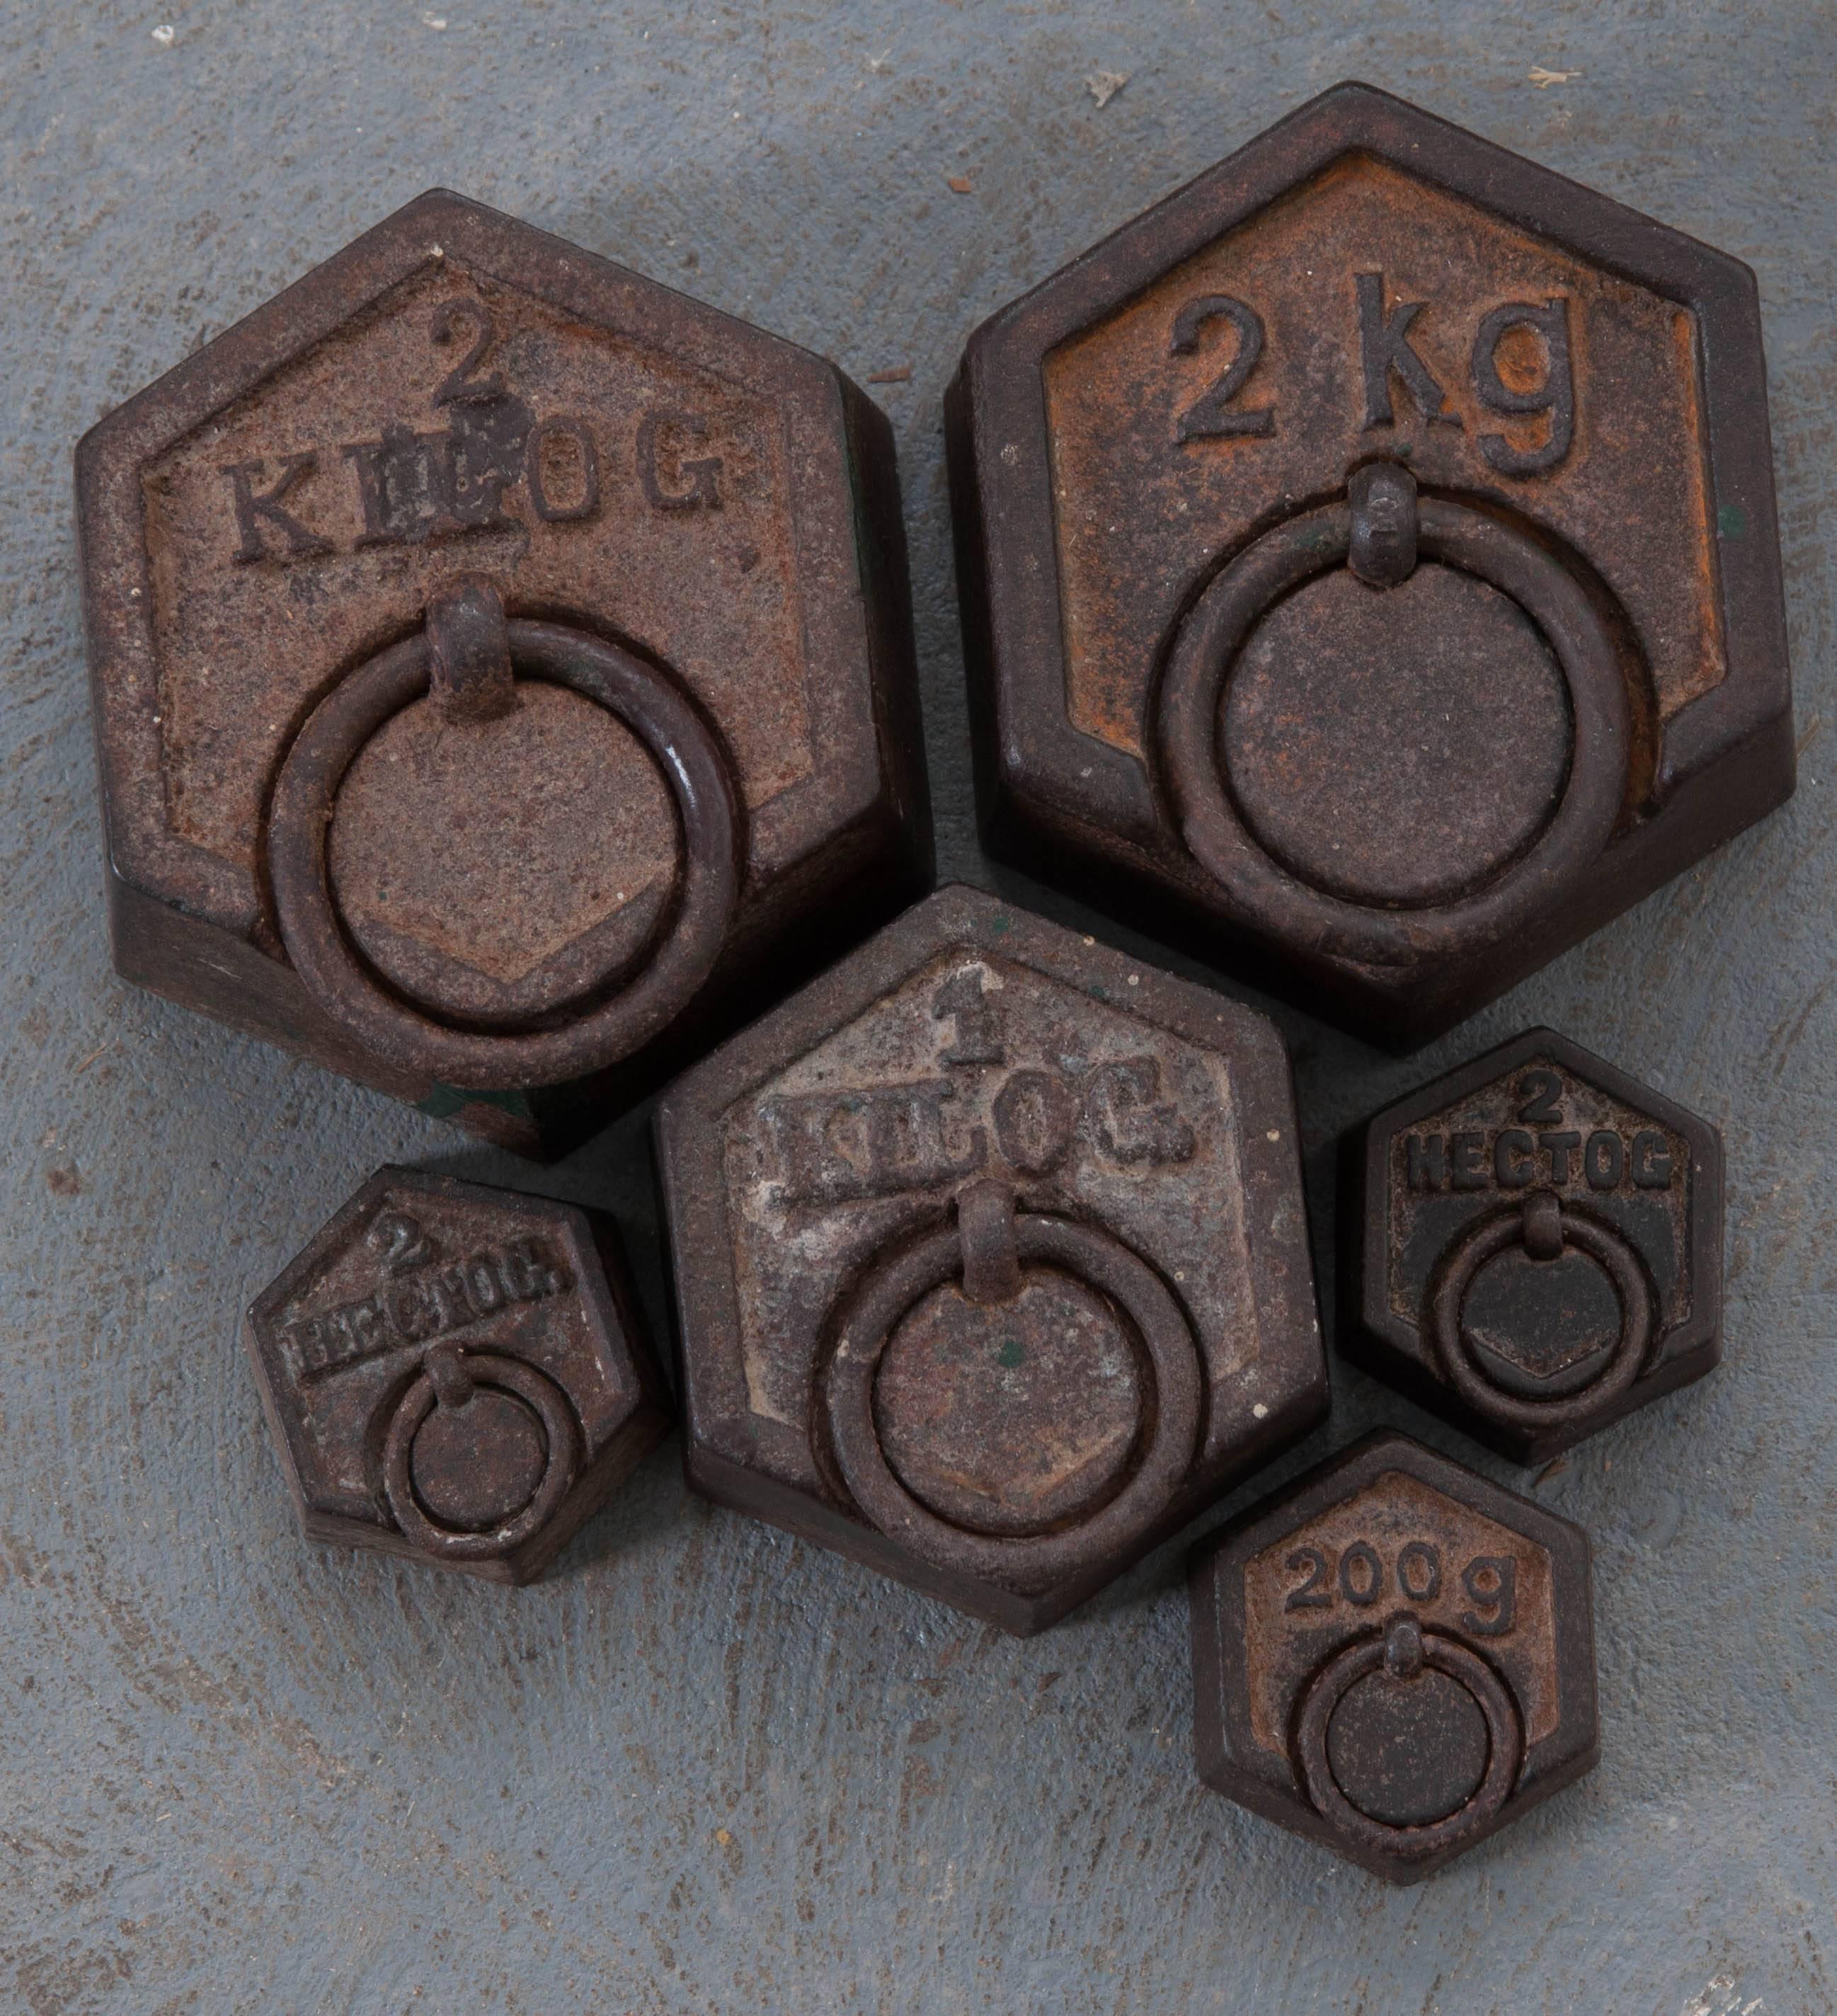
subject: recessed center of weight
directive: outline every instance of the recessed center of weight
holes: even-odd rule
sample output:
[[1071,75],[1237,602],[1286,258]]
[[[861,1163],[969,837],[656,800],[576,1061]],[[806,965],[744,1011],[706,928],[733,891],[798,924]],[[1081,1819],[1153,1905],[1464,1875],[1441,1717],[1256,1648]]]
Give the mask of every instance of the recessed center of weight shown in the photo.
[[510,714],[483,722],[450,722],[432,699],[417,701],[390,718],[360,750],[339,790],[328,839],[328,867],[340,917],[366,958],[393,985],[440,1015],[485,1021],[525,1018],[556,1008],[621,972],[644,951],[660,921],[678,873],[679,835],[667,785],[638,738],[609,711],[560,686],[526,679]]
[[1513,599],[1471,574],[1428,564],[1379,593],[1344,567],[1314,578],[1273,606],[1255,628],[1229,680],[1219,724],[1219,756],[1226,783],[1256,841],[1302,881],[1353,903],[1410,905],[1441,902],[1489,882],[1539,837],[1560,800],[1569,763],[1573,725],[1561,670],[1536,627]]
[[1484,1780],[1489,1750],[1486,1719],[1475,1697],[1457,1679],[1429,1669],[1404,1680],[1381,1669],[1367,1674],[1349,1688],[1329,1718],[1326,1735],[1327,1755],[1335,1781],[1352,1805],[1368,1818],[1392,1827],[1424,1826],[1443,1820],[1467,1805]]
[[548,1466],[548,1449],[540,1423],[532,1411],[509,1392],[480,1388],[461,1406],[438,1406],[415,1434],[409,1455],[410,1474],[416,1496],[436,1521],[456,1531],[481,1533],[502,1525],[522,1511],[537,1492]]
[[1135,1328],[1107,1297],[1066,1272],[1037,1267],[1024,1273],[1019,1292],[1009,1300],[978,1305],[953,1283],[937,1288],[914,1306],[895,1328],[882,1358],[873,1395],[875,1430],[892,1471],[913,1496],[952,1525],[989,1534],[1022,1536],[1090,1517],[1116,1494],[1137,1452],[1147,1383]]

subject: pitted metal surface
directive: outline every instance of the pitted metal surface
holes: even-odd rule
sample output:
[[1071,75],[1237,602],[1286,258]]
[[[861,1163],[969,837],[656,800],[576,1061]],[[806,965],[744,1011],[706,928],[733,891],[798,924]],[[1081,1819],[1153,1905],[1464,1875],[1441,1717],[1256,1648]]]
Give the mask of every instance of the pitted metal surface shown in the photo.
[[1722,1147],[1716,1129],[1551,1030],[1529,1030],[1376,1114],[1345,1143],[1341,1204],[1342,1348],[1485,1441],[1525,1463],[1545,1460],[1629,1412],[1713,1370],[1722,1349],[1724,1186]]
[[1191,1559],[1196,1744],[1201,1776],[1216,1789],[1395,1881],[1418,1881],[1594,1767],[1599,1750],[1589,1543],[1578,1528],[1399,1435],[1380,1433],[1335,1457],[1194,1550]]
[[1053,1622],[1317,1420],[1326,1399],[1283,1053],[1267,1023],[1012,906],[958,887],[941,891],[672,1086],[659,1110],[657,1147],[677,1292],[690,1481],[711,1496],[816,1539],[1015,1631]]
[[1375,1039],[1407,1048],[1443,1031],[1791,794],[1794,761],[1760,326],[1751,275],[1737,261],[1363,84],[1326,91],[992,315],[971,338],[947,402],[967,653],[983,738],[981,807],[989,844],[1006,858],[1157,923],[1194,951]]
[[[1828,1586],[1834,1381],[1824,1213],[1837,1099],[1837,999],[1828,977],[1836,473],[1829,420],[1837,277],[1826,22],[1800,0],[1507,11],[1461,0],[1345,10],[1270,5],[633,9],[190,0],[183,9],[0,9],[9,89],[0,167],[12,231],[2,296],[0,844],[9,871],[0,1089],[12,1128],[0,1240],[1,2005],[38,2016],[400,2016],[403,2010],[964,2016],[989,2008],[1094,2016],[1309,2011],[1310,2016],[1821,2016],[1837,1999],[1828,1787],[1837,1625]],[[1809,736],[1792,804],[1418,1057],[1392,1061],[1288,1007],[1272,1010],[1295,1049],[1319,1278],[1331,1282],[1332,1145],[1342,1131],[1529,1024],[1550,1024],[1720,1128],[1729,1171],[1724,1362],[1713,1376],[1625,1418],[1546,1471],[1519,1471],[1335,1357],[1334,1423],[1222,1507],[1229,1514],[1371,1424],[1392,1423],[1588,1528],[1594,1544],[1603,1761],[1588,1777],[1414,1888],[1396,1890],[1205,1788],[1194,1775],[1184,1539],[1171,1541],[1048,1634],[1020,1640],[685,1491],[675,1449],[656,1450],[540,1582],[520,1590],[300,1540],[235,1327],[236,1313],[380,1163],[410,1163],[613,1210],[656,1334],[667,1325],[642,1114],[544,1172],[115,978],[97,910],[98,812],[70,520],[68,445],[137,388],[436,180],[834,358],[887,409],[899,440],[943,870],[994,887],[976,841],[937,402],[972,325],[1339,76],[1360,76],[1751,263],[1760,276],[1800,736]],[[1148,963],[1205,977],[1127,925],[1003,872],[1003,893]],[[1225,367],[1218,325],[1183,367],[1201,387]]]
[[198,926],[220,934],[211,972],[241,981],[231,1018],[532,1154],[571,1147],[828,946],[924,886],[928,842],[891,453],[881,416],[822,359],[478,204],[436,189],[400,210],[92,429],[77,450],[78,512],[117,964],[126,977],[219,1013],[222,988],[196,971]]
[[561,1204],[399,1168],[379,1171],[251,1304],[243,1334],[283,1469],[306,1537],[396,1553],[509,1582],[537,1576],[668,1429],[671,1408],[653,1350],[636,1312],[616,1233],[607,1221]]

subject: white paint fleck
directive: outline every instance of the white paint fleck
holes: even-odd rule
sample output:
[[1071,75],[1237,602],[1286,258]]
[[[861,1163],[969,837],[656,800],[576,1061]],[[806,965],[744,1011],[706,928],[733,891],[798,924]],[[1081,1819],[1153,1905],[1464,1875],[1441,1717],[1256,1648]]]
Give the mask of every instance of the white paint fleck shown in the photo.
[[1253,1417],[1259,1420],[1266,1418],[1270,1410],[1266,1403],[1258,1402],[1253,1405],[1252,1410]]
[[1130,73],[1099,70],[1086,79],[1086,87],[1099,110],[1102,110],[1129,81]]
[[1281,1138],[1280,1130],[1272,1129],[1267,1131],[1266,1138],[1270,1143],[1278,1143]]
[[155,27],[151,31],[151,38],[163,47],[171,47],[175,41],[176,28],[169,23]]

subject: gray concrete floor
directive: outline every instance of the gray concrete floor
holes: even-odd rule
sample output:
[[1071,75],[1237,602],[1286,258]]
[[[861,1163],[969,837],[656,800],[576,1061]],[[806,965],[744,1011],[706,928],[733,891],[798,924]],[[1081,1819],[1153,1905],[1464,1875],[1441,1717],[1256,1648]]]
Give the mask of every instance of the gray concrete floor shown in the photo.
[[[9,3],[0,13],[0,193],[9,249],[0,319],[0,853],[8,874],[0,1096],[9,1133],[0,1313],[0,2007],[27,2012],[1014,2011],[1637,2012],[1638,2016],[1780,2016],[1837,2007],[1833,1853],[1833,1465],[1832,787],[1837,440],[1832,9],[1827,0],[1217,4],[508,5],[508,0],[179,0],[179,11]],[[546,1174],[117,984],[110,974],[70,528],[68,448],[93,419],[423,186],[445,182],[832,355],[853,374],[911,365],[882,395],[900,435],[944,872],[990,882],[973,839],[938,405],[964,335],[988,311],[1317,89],[1349,74],[1384,85],[1749,260],[1764,299],[1804,770],[1793,805],[1417,1060],[1396,1062],[1289,1014],[1321,1231],[1331,1138],[1355,1116],[1533,1020],[1547,1020],[1719,1122],[1730,1165],[1728,1361],[1715,1377],[1591,1442],[1539,1492],[1595,1536],[1605,1761],[1592,1777],[1420,1891],[1394,1893],[1201,1791],[1191,1773],[1185,1598],[1171,1546],[1065,1626],[1022,1644],[686,1496],[667,1446],[539,1588],[514,1594],[299,1541],[235,1335],[237,1309],[377,1162],[399,1158],[609,1204],[625,1222],[657,1310],[656,1223],[637,1119]],[[1265,1485],[1380,1420],[1515,1478],[1365,1379],[1337,1367],[1335,1420]],[[1087,79],[1128,74],[1100,110]]]

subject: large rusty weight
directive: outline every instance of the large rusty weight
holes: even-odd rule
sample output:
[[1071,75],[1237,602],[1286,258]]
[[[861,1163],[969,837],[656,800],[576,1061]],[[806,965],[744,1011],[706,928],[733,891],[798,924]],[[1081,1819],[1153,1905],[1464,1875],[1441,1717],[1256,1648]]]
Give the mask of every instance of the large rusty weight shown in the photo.
[[892,443],[884,416],[826,361],[474,203],[437,190],[410,203],[98,424],[77,452],[78,517],[116,963],[124,975],[525,1153],[563,1152],[928,885],[930,835]]
[[1344,85],[1315,99],[995,315],[971,338],[946,406],[982,824],[990,849],[1363,1034],[1407,1047],[1460,1020],[1790,795],[1795,758],[1760,319],[1753,275],[1734,261],[1367,86]]
[[917,906],[837,967],[684,1075],[660,1104],[656,1141],[679,1316],[688,1481],[701,1493],[818,1542],[1010,1630],[1032,1633],[1057,1620],[1323,1415],[1327,1402],[1287,1064],[1279,1036],[1260,1016],[982,894],[952,887]]
[[1201,1777],[1216,1790],[1392,1881],[1412,1882],[1430,1874],[1592,1768],[1599,1752],[1589,1546],[1582,1529],[1396,1433],[1381,1431],[1328,1460],[1201,1543],[1190,1556],[1197,1759]]

